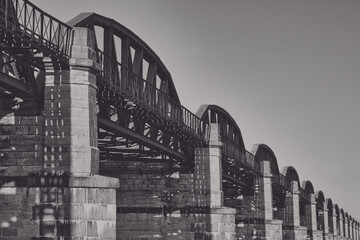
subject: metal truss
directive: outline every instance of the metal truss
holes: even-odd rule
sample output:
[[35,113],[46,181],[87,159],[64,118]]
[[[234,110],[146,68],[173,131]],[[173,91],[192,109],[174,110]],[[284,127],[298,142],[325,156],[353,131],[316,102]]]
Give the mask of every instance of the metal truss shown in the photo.
[[95,32],[98,47],[97,54],[100,60],[101,71],[97,73],[98,99],[100,110],[98,121],[99,131],[99,148],[102,162],[129,160],[142,161],[147,160],[172,161],[175,168],[192,169],[193,161],[194,147],[208,144],[209,127],[199,118],[181,105],[170,74],[156,54],[138,37],[128,29],[111,19],[93,13],[91,14],[82,14],[69,21],[70,25],[78,27],[86,27]]
[[43,61],[44,57],[50,57],[55,62],[66,63],[70,55],[70,49],[72,37],[72,28],[43,11],[28,1],[18,0],[0,0],[0,51],[1,59],[0,88],[4,91],[10,92],[14,96],[26,98],[35,98],[38,102],[42,102],[43,96],[44,78],[40,73],[44,68]]
[[[113,20],[94,14],[83,14],[73,20],[68,24],[63,23],[26,0],[0,0],[0,48],[1,54],[0,88],[4,93],[25,98],[34,98],[39,102],[43,102],[44,82],[44,57],[50,58],[57,66],[61,65],[61,69],[69,68],[68,61],[70,57],[73,34],[73,26],[87,27],[95,32],[95,26],[104,28],[103,44],[100,49],[96,49],[98,60],[101,66],[101,70],[96,72],[98,89],[98,103],[101,111],[98,118],[100,155],[102,160],[140,159],[165,160],[172,160],[175,166],[190,165],[193,160],[193,150],[196,145],[207,144],[209,128],[201,120],[181,105],[169,72],[153,51],[139,38],[129,30]],[[120,54],[118,59],[114,37],[121,39]],[[146,77],[142,76],[146,69]]]

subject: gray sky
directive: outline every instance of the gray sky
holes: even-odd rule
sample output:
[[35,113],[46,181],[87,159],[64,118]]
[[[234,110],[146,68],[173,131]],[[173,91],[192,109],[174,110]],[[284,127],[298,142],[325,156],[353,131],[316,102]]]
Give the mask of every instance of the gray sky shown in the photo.
[[67,21],[81,12],[95,12],[116,20],[130,29],[141,38],[156,52],[171,73],[182,104],[195,113],[200,104],[210,103],[219,105],[228,111],[239,124],[247,150],[255,143],[264,143],[270,146],[277,156],[280,169],[285,166],[292,165],[297,169],[301,181],[310,178],[316,190],[323,190],[325,197],[330,197],[336,203],[356,219],[360,220],[359,188],[360,178],[360,163],[358,154],[360,150],[360,78],[360,0],[240,0],[226,1],[204,0],[150,0],[136,1],[132,0],[112,1],[85,0],[69,1],[32,0],[36,5],[63,21]]

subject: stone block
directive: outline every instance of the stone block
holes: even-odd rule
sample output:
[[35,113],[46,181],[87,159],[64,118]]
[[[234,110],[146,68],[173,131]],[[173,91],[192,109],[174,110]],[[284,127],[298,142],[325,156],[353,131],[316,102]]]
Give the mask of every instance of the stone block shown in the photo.
[[0,155],[0,160],[1,166],[9,166],[16,165],[16,161],[11,157],[10,157],[8,152],[1,152]]
[[92,237],[99,237],[100,235],[100,225],[99,227],[97,226],[101,224],[101,222],[99,221],[87,221],[87,235],[85,236]]
[[15,125],[0,125],[0,129],[1,139],[3,139],[4,135],[10,135],[15,134],[15,129],[16,129]]
[[86,193],[87,189],[85,188],[70,188],[70,198],[71,202],[76,203],[86,203]]
[[57,221],[56,226],[57,224],[57,236],[61,237],[72,236],[72,229],[71,222],[69,221]]
[[102,227],[99,230],[99,234],[101,237],[101,239],[107,238],[111,239],[115,239],[116,237],[116,222],[114,221],[102,221],[98,224]]
[[18,236],[18,229],[8,228],[3,228],[2,231],[2,235],[5,237],[11,237]]
[[22,116],[21,119],[21,123],[22,125],[31,126],[42,126],[43,122],[43,116]]
[[21,126],[16,126],[15,129],[15,134],[20,135],[27,135],[29,132],[29,127],[25,125]]
[[4,116],[0,116],[0,125],[15,125],[16,121],[16,116],[15,118],[14,113],[8,113],[8,114]]
[[116,202],[115,196],[115,192],[110,189],[89,189],[88,192],[88,202],[91,203],[113,204],[117,203]]
[[69,183],[71,187],[75,187],[82,188],[80,187],[92,188],[96,189],[97,188],[105,188],[110,193],[115,195],[115,188],[119,188],[119,180],[115,178],[98,175],[93,175],[89,177],[72,177],[69,179]]
[[116,205],[112,204],[106,204],[108,205],[102,204],[101,207],[101,220],[106,220],[115,221],[116,219]]
[[69,220],[79,220],[80,218],[80,205],[78,204],[60,204],[58,208],[58,219]]
[[101,210],[100,212],[101,205],[99,204],[80,204],[80,220],[100,220],[101,214]]
[[0,190],[0,194],[3,195],[15,195],[16,193],[16,188],[14,187],[1,187]]
[[74,36],[73,45],[90,46],[88,47],[95,48],[95,33],[89,29],[87,28],[75,27],[74,30]]
[[20,157],[22,158],[16,159],[16,165],[21,166],[30,166],[34,165],[34,159],[32,158]]
[[86,236],[87,228],[87,222],[85,221],[69,221],[71,224],[71,236],[74,237],[84,237]]
[[25,222],[24,226],[19,229],[18,230],[18,237],[21,239],[26,239],[32,236],[38,236],[39,234],[39,227],[37,223],[35,223],[28,221],[23,221]]

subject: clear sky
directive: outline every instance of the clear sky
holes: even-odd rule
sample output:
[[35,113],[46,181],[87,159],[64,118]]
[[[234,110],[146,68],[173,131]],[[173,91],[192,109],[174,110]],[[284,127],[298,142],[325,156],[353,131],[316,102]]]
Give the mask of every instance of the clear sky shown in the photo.
[[171,73],[182,104],[194,112],[202,104],[216,104],[227,110],[237,122],[241,130],[245,144],[249,151],[254,143],[264,143],[272,148],[277,157],[280,170],[287,165],[295,166],[301,180],[311,180],[316,190],[323,190],[325,197],[330,197],[356,219],[360,221],[360,158],[360,78],[360,0],[240,0],[226,1],[204,0],[124,0],[120,1],[76,0],[51,1],[47,0],[32,0],[36,5],[63,21],[67,21],[81,12],[95,12],[116,20],[130,29],[141,38],[156,52]]

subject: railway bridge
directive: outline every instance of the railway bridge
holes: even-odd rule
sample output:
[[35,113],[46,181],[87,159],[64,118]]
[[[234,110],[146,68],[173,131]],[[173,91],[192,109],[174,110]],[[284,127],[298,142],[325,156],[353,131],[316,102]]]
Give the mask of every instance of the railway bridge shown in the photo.
[[295,168],[290,166],[279,168],[275,154],[267,144],[255,144],[250,151],[246,150],[239,126],[227,111],[217,105],[202,105],[195,114],[182,106],[170,73],[160,59],[146,43],[130,30],[113,20],[95,13],[82,13],[65,23],[53,17],[27,0],[0,0],[0,239],[235,239],[360,239],[359,222],[322,192],[314,188],[310,180],[301,181]]

